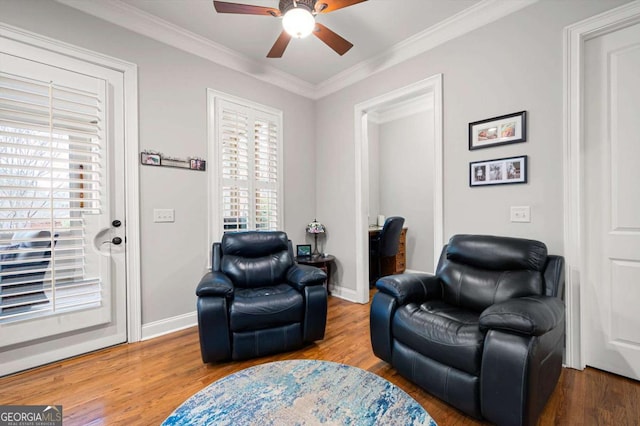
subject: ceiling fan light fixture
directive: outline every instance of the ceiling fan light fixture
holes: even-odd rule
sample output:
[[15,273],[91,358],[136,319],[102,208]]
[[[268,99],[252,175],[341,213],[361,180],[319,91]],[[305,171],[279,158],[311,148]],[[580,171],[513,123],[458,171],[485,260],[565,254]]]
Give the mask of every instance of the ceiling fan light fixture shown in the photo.
[[303,38],[311,34],[315,26],[315,19],[310,11],[303,7],[295,7],[287,11],[284,16],[282,21],[284,30],[293,37],[298,38]]

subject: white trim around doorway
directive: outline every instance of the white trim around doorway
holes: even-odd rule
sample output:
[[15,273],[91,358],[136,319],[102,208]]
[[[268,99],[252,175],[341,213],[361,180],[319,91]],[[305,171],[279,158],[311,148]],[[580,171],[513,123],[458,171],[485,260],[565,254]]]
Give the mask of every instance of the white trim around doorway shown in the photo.
[[[434,205],[433,203],[434,256],[439,255],[443,244],[444,233],[443,180],[443,77],[441,73],[358,104],[355,107],[355,119],[354,123],[355,137],[355,161],[356,205],[355,214],[356,290],[352,297],[357,303],[367,303],[369,299],[368,264],[368,222],[367,218],[368,204],[368,154],[367,115],[386,105],[402,102],[418,97],[423,97],[429,104],[425,105],[425,109],[432,109],[434,120],[434,156],[431,168],[433,175]],[[437,264],[437,257],[434,257],[434,265]]]
[[564,198],[564,235],[566,284],[565,289],[565,300],[567,308],[567,333],[565,365],[572,368],[585,369],[584,350],[581,325],[586,314],[582,308],[581,276],[585,269],[582,242],[582,220],[584,213],[582,202],[582,193],[583,107],[583,65],[584,45],[587,40],[640,22],[640,1],[635,1],[577,23],[565,28],[563,33],[564,67],[563,93],[564,99],[563,111],[564,117],[563,142]]

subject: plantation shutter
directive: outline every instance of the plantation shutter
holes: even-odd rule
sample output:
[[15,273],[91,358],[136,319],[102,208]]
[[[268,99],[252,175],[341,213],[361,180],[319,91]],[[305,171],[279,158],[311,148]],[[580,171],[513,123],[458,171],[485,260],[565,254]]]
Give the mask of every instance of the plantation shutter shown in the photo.
[[101,178],[103,174],[103,119],[104,83],[99,80],[84,76],[79,77],[77,88],[55,82],[41,81],[0,71],[0,273],[0,323],[92,306],[100,305],[102,295],[99,274],[88,253],[90,241],[85,241],[85,230],[94,215],[101,212]]
[[268,116],[260,116],[254,122],[254,157],[255,195],[255,225],[258,230],[275,230],[278,226],[278,187],[279,179],[278,172],[279,160],[278,156],[279,146],[277,123]]
[[279,228],[280,218],[279,210],[280,196],[279,191],[280,183],[280,130],[279,121],[276,115],[253,108],[224,100],[220,100],[217,111],[218,123],[218,143],[221,196],[222,227],[224,231],[257,229],[258,230],[275,230]]

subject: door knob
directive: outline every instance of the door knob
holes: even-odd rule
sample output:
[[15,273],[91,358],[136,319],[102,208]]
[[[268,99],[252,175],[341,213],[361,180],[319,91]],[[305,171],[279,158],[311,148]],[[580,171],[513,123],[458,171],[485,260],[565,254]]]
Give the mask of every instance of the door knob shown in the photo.
[[114,237],[111,242],[116,245],[117,245],[121,244],[123,240],[121,239],[123,238],[118,237]]

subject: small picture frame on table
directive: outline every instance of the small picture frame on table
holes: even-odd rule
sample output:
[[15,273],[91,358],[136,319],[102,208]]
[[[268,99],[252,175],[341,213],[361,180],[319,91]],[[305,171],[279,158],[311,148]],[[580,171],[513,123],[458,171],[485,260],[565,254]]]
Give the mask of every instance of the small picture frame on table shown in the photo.
[[483,161],[471,162],[469,170],[469,183],[470,187],[503,184],[508,184],[527,183],[528,179],[527,174],[527,155],[522,156]]
[[311,245],[297,245],[296,247],[297,257],[302,258],[307,258],[311,257]]
[[469,150],[473,150],[515,143],[526,142],[526,111],[520,111],[520,112],[469,123]]

